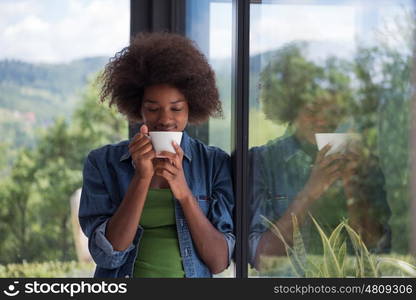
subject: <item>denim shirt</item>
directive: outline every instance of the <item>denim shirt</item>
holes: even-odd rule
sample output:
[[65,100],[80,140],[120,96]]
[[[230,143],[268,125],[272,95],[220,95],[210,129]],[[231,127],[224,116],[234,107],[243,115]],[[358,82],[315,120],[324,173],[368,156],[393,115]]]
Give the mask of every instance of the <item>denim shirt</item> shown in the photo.
[[[131,245],[123,251],[114,250],[111,244],[105,236],[107,222],[116,211],[124,197],[134,174],[134,170],[128,148],[129,141],[124,141],[117,144],[105,146],[90,152],[85,161],[83,173],[83,185],[79,213],[79,220],[83,231],[88,238],[89,251],[97,266],[94,276],[103,278],[132,277],[134,264],[137,254],[141,237],[144,229],[139,225]],[[203,212],[217,230],[223,234],[228,246],[228,263],[230,263],[235,243],[235,239],[232,214],[234,205],[234,201],[230,161],[229,155],[220,149],[215,147],[205,145],[199,141],[190,137],[184,132],[180,147],[184,150],[183,169],[189,187]],[[212,277],[211,273],[198,254],[192,239],[186,218],[179,202],[175,198],[175,210],[176,224],[181,256],[186,277]]]
[[[250,192],[249,196],[250,202],[250,215],[249,256],[250,263],[253,265],[258,244],[262,234],[268,229],[262,216],[275,223],[283,215],[297,195],[304,187],[310,175],[314,162],[314,158],[307,154],[292,133],[288,130],[284,136],[259,147],[253,147],[250,151]],[[391,232],[388,222],[391,212],[386,199],[386,193],[384,187],[384,175],[376,164],[369,170],[365,180],[361,179],[361,187],[365,194],[366,198],[373,206],[373,210],[369,213],[383,225],[384,231],[383,237],[379,241],[376,249],[369,249],[375,252],[386,252],[390,249]],[[321,198],[316,201],[309,209],[311,213],[318,221],[323,229],[330,233],[343,219],[348,218],[347,202],[342,183],[339,179],[329,188]],[[306,218],[304,223],[300,228],[306,249],[313,253],[319,248],[312,248],[312,245],[320,244],[320,237],[310,218]]]

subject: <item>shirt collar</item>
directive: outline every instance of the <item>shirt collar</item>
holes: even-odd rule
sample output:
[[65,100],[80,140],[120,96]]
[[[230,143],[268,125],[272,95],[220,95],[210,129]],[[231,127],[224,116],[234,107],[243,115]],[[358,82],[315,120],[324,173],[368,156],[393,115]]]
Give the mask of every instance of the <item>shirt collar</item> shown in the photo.
[[293,158],[294,156],[298,155],[301,150],[299,143],[292,134],[291,137],[290,135],[286,140],[284,154],[284,158],[285,162],[287,162]]
[[[282,138],[286,139],[285,140],[284,151],[283,149],[284,160],[286,163],[293,158],[298,156],[302,157],[306,156],[310,156],[317,153],[314,154],[312,150],[317,147],[306,142],[302,142],[297,139],[295,135],[295,128],[293,125],[289,125],[286,130]],[[313,159],[314,161],[314,157],[310,157]]]
[[286,130],[283,136],[283,137],[285,141],[284,148],[283,152],[284,160],[287,164],[288,161],[302,153],[302,149],[300,144],[298,140],[296,139],[295,134],[295,130],[293,126],[289,125]]
[[[190,144],[191,142],[191,138],[184,130],[182,138],[181,143],[180,145],[184,152],[184,157],[189,160],[190,163],[192,160],[192,153]],[[128,151],[128,147],[126,147],[126,149],[122,156],[120,158],[120,162],[121,162],[130,158],[130,152]],[[129,141],[130,142],[131,138]]]

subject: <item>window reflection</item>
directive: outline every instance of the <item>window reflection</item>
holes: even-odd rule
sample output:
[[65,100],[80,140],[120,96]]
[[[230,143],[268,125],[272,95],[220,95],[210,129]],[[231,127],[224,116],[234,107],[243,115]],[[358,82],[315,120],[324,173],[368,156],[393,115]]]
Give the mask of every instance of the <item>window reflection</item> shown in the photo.
[[[409,174],[408,157],[409,105],[411,97],[412,37],[407,30],[415,27],[411,2],[389,1],[389,10],[376,8],[357,2],[333,1],[329,4],[315,1],[310,5],[283,5],[276,1],[273,5],[251,5],[251,35],[259,44],[251,44],[250,105],[250,134],[263,135],[263,142],[250,136],[250,216],[249,256],[252,276],[356,276],[354,268],[337,266],[339,273],[320,269],[328,250],[323,233],[328,238],[339,229],[338,241],[330,245],[338,258],[354,266],[354,259],[363,248],[357,249],[357,241],[371,253],[380,256],[407,254],[410,237],[409,224],[409,213],[408,180]],[[273,22],[271,16],[274,11],[277,15],[288,14],[275,22],[276,32],[268,34],[256,32],[266,20]],[[340,20],[317,18],[329,11],[336,12]],[[287,25],[301,19],[294,28],[276,25]],[[401,274],[388,269],[384,275]],[[395,47],[400,43],[408,47]]]

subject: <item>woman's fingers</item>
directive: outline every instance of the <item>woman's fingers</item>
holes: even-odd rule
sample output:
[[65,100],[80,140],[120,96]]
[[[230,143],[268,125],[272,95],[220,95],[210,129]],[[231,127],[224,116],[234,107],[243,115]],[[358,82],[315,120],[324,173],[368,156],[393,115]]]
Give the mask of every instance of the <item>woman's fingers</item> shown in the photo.
[[151,143],[150,144],[146,144],[141,146],[142,147],[136,147],[131,149],[130,152],[131,154],[138,153],[138,154],[142,153],[146,153],[154,149],[153,148],[153,147]]
[[142,155],[143,159],[150,160],[155,158],[156,156],[156,154],[154,150],[153,149],[147,152]]
[[324,171],[327,174],[331,174],[336,171],[342,169],[344,164],[342,161],[337,161],[330,165],[325,168]]
[[172,160],[176,159],[176,154],[166,151],[162,151],[158,153],[158,157],[162,158],[166,158],[170,160]]
[[169,159],[172,163],[173,165],[177,166],[177,167],[181,165],[184,153],[180,146],[175,142],[173,140],[172,144],[174,148],[176,153],[172,153],[167,151],[163,151],[159,153],[158,152],[158,157],[161,157]]
[[316,159],[316,163],[318,163],[323,160],[323,159],[328,151],[330,150],[332,146],[329,144],[325,145],[318,153]]
[[158,176],[165,178],[168,182],[173,180],[175,177],[176,176],[165,169],[155,169],[155,174]]
[[173,140],[172,144],[175,150],[177,155],[182,159],[184,155],[183,149],[174,141]]
[[129,145],[129,151],[131,152],[135,152],[148,145],[150,145],[152,148],[152,144],[150,140],[146,136],[142,136],[144,137],[139,140],[136,141],[136,142]]
[[178,169],[173,165],[166,159],[162,160],[157,159],[154,163],[155,174],[164,178],[169,181],[173,180],[176,177]]
[[144,136],[143,134],[139,133],[135,135],[131,140],[128,146],[130,148],[136,146],[136,145],[144,142],[145,141]]
[[320,164],[321,168],[324,168],[330,164],[337,160],[345,160],[345,155],[341,153],[337,153],[326,156],[323,160],[322,160]]
[[143,124],[140,128],[140,133],[142,133],[144,135],[148,135],[148,129],[147,125]]
[[172,165],[168,159],[158,159],[154,161],[154,167],[156,170],[159,169],[163,169],[168,171],[173,174],[176,174],[177,170],[177,168],[173,165]]
[[334,171],[333,173],[329,174],[328,183],[329,187],[330,186],[338,179],[342,176],[342,172],[338,170]]

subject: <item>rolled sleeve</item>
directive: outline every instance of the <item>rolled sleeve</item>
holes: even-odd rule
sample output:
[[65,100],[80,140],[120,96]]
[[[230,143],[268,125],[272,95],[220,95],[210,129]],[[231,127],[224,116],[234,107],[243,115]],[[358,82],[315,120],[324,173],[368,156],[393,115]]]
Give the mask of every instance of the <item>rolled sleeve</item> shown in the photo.
[[250,265],[253,267],[254,267],[254,265],[256,254],[257,249],[262,233],[256,232],[249,234],[249,253],[248,257]]
[[105,236],[106,228],[108,222],[110,218],[114,213],[117,207],[112,201],[103,179],[96,163],[92,152],[88,156],[84,164],[83,177],[83,184],[79,212],[79,222],[84,233],[88,238],[88,242],[89,250],[93,259],[98,267],[109,269],[119,268],[127,259],[129,253],[136,247],[132,244],[126,249],[122,251],[115,251],[111,244]]
[[105,222],[98,226],[93,235],[91,239],[94,241],[91,248],[93,250],[96,252],[96,257],[102,256],[104,261],[108,258],[113,261],[109,263],[112,264],[114,268],[119,266],[123,264],[126,254],[135,248],[134,244],[130,244],[128,248],[122,251],[115,251],[112,245],[105,236],[106,227],[109,220],[108,218]]
[[230,233],[224,233],[224,237],[227,243],[228,249],[228,261],[227,268],[230,264],[233,256],[235,245],[235,238],[234,234]]

